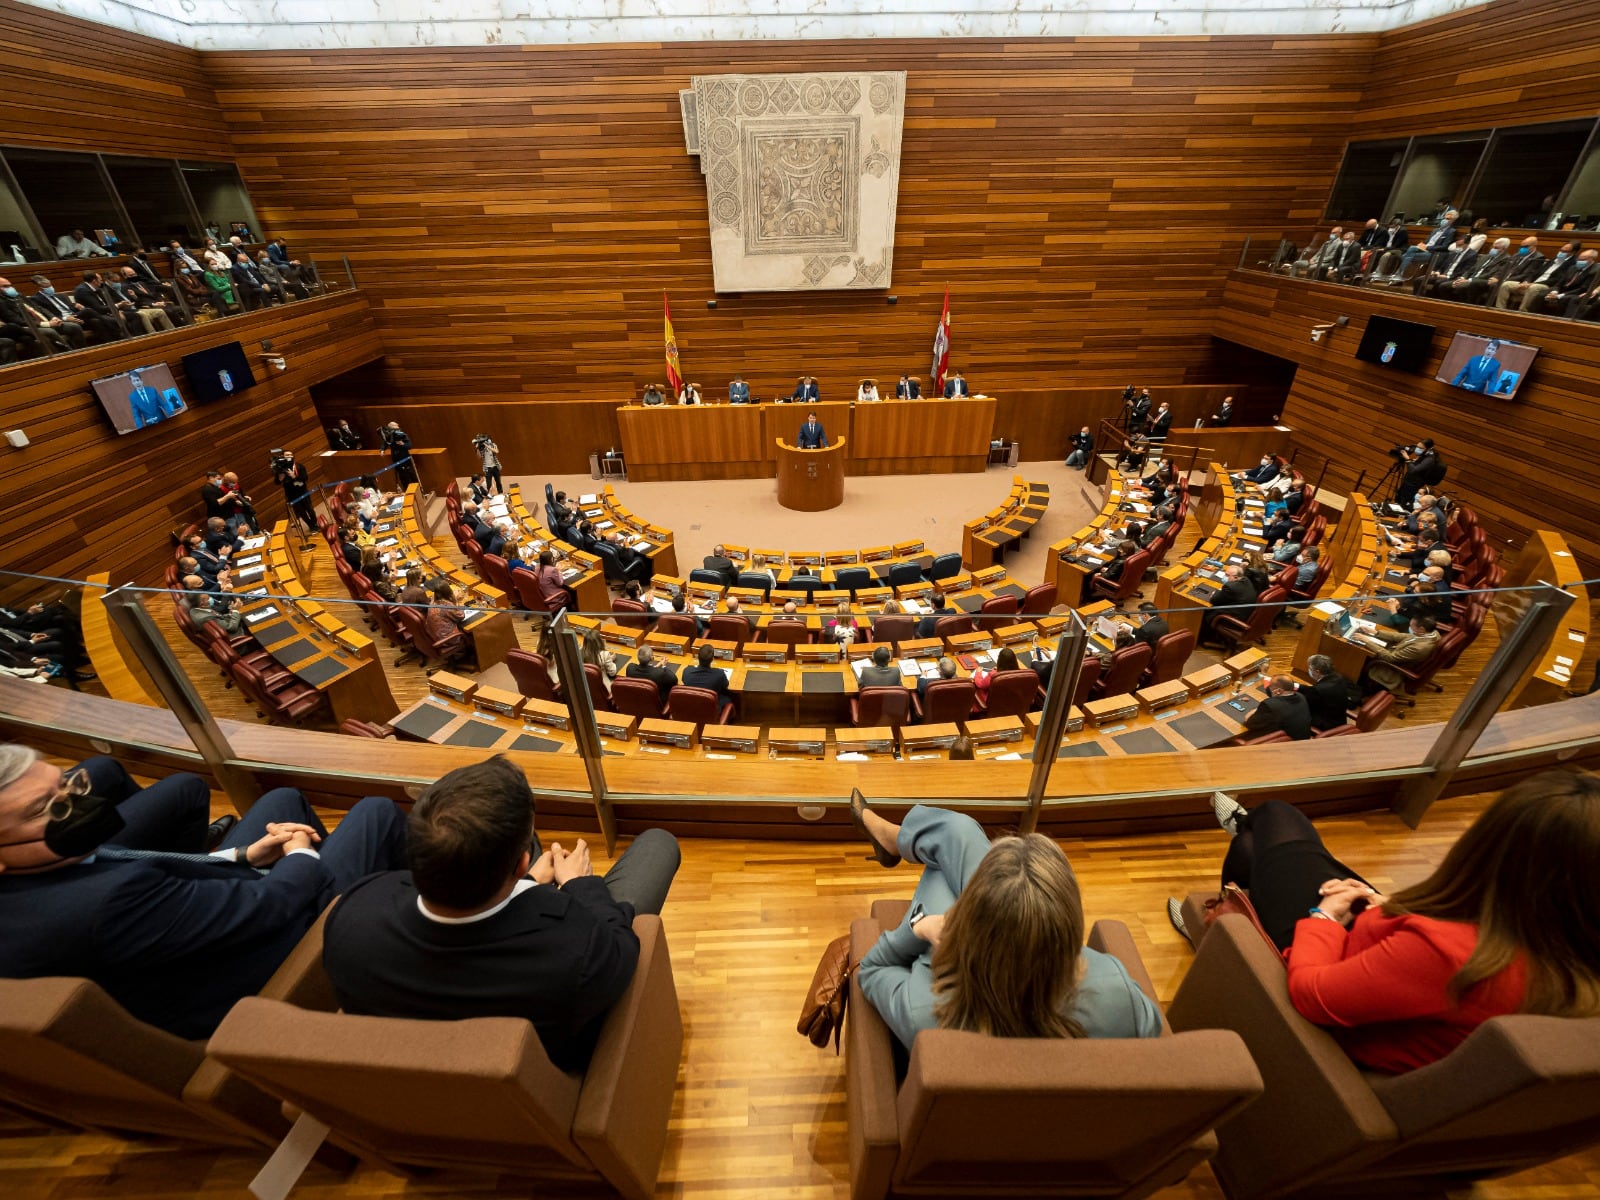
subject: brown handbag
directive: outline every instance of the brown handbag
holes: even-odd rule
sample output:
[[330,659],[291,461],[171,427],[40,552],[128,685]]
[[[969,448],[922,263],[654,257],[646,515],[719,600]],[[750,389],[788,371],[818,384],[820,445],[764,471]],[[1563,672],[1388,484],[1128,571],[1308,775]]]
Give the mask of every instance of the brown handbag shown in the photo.
[[1281,951],[1267,932],[1247,893],[1236,885],[1230,883],[1224,885],[1216,898],[1205,901],[1205,922],[1208,927],[1222,915],[1235,914],[1246,917],[1277,957],[1286,958],[1286,952]]
[[850,935],[844,934],[832,941],[822,954],[807,992],[796,1031],[805,1036],[817,1047],[825,1048],[831,1037],[838,1054],[852,965],[849,961]]

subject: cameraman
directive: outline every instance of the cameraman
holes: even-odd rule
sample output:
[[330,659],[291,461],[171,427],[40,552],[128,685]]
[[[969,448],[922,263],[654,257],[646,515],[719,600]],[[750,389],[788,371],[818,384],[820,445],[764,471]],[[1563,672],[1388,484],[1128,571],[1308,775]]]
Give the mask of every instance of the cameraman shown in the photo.
[[292,519],[300,521],[307,530],[316,529],[317,523],[309,487],[307,469],[304,464],[297,462],[293,451],[285,449],[273,451],[272,468],[275,480],[283,487],[286,503]]
[[501,463],[498,456],[498,446],[488,434],[480,434],[473,438],[473,444],[480,457],[482,471],[485,481],[486,494],[495,491],[504,496],[504,489],[501,477]]
[[411,457],[412,441],[397,422],[392,421],[379,429],[383,443],[389,450],[392,462],[396,465],[396,490],[403,490],[407,486],[419,481]]
[[1432,487],[1443,481],[1447,470],[1443,461],[1435,450],[1433,439],[1425,438],[1414,446],[1403,448],[1405,463],[1403,475],[1396,492],[1396,503],[1407,509],[1411,507],[1418,491],[1424,485]]

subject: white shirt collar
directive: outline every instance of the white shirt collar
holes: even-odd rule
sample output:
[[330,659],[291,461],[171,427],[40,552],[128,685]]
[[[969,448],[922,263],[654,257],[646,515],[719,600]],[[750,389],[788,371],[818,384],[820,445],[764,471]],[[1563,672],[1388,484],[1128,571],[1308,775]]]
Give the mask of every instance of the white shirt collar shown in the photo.
[[444,925],[461,925],[483,921],[495,915],[507,907],[516,897],[538,885],[533,879],[523,878],[516,883],[511,891],[503,901],[483,911],[463,917],[448,917],[437,914],[428,909],[420,895],[417,899],[418,911],[424,918],[432,922]]

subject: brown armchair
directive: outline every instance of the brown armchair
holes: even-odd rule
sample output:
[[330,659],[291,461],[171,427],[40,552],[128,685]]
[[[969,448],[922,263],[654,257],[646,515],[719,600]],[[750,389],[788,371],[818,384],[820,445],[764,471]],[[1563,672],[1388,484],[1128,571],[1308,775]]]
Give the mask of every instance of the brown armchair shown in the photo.
[[[1437,1190],[1524,1169],[1600,1142],[1600,1018],[1584,1020],[1515,1015],[1488,1020],[1451,1054],[1436,1063],[1395,1077],[1363,1070],[1347,1057],[1331,1034],[1300,1016],[1289,1001],[1286,972],[1278,957],[1243,916],[1224,916],[1204,932],[1196,957],[1168,1012],[1175,1030],[1234,1030],[1246,1041],[1266,1081],[1266,1098],[1223,1127],[1214,1169],[1230,1200],[1264,1200],[1311,1188],[1364,1196],[1406,1185]],[[1184,918],[1200,919],[1192,896]]]
[[[888,1196],[1139,1197],[1181,1180],[1216,1151],[1215,1126],[1246,1106],[1261,1090],[1260,1076],[1237,1037],[1197,1039],[1192,1035],[1135,1040],[998,1039],[947,1030],[926,1031],[916,1038],[905,1083],[896,1088],[892,1034],[869,1003],[853,996],[846,1024],[846,1090],[851,1200],[880,1200]],[[1125,925],[1099,921],[1090,933],[1089,945],[1119,957],[1139,987],[1150,993],[1149,979]],[[900,900],[874,903],[871,918],[852,923],[852,959],[865,955],[883,930],[897,923],[908,905]]]
[[517,1018],[480,1018],[451,1022],[353,1016],[254,997],[240,1002],[223,1022],[207,1047],[213,1059],[331,1128],[331,1138],[381,1167],[404,1175],[411,1167],[495,1170],[568,1183],[599,1180],[631,1200],[652,1197],[665,1145],[684,1032],[661,918],[640,915],[632,926],[640,939],[640,959],[628,989],[608,1015],[586,1072],[578,1078],[552,1066],[531,1023]]

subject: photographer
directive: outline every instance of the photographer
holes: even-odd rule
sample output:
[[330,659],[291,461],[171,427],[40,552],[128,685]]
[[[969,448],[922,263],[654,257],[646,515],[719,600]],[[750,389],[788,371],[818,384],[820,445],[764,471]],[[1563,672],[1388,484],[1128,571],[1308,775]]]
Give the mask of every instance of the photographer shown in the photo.
[[1397,447],[1390,453],[1404,463],[1403,475],[1396,492],[1396,503],[1405,508],[1411,507],[1419,489],[1424,486],[1432,487],[1441,482],[1445,476],[1447,469],[1443,461],[1434,449],[1433,439],[1425,438],[1412,447]]
[[308,481],[308,472],[304,464],[297,462],[293,450],[275,449],[271,453],[271,465],[275,480],[283,487],[286,503],[292,519],[299,521],[308,530],[315,529],[317,524]]
[[473,438],[473,444],[480,458],[486,493],[497,492],[504,496],[504,489],[501,477],[501,464],[498,455],[498,446],[488,434],[479,434]]
[[396,487],[402,490],[407,486],[419,481],[411,459],[412,441],[397,422],[392,421],[379,429],[384,446],[389,450],[392,462],[396,465]]

